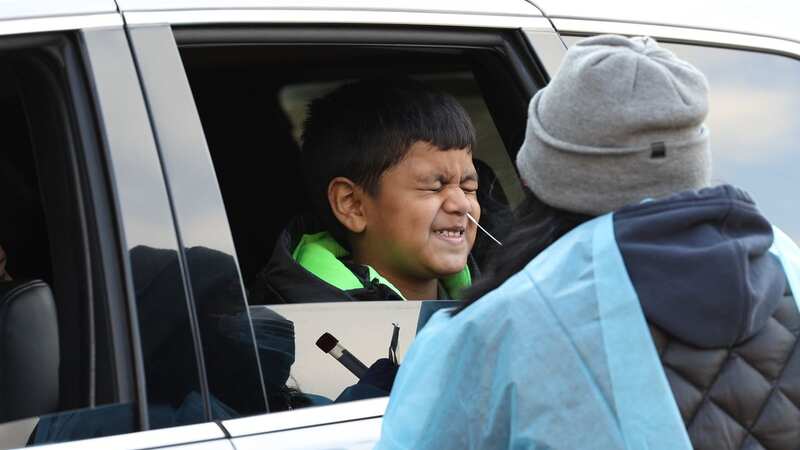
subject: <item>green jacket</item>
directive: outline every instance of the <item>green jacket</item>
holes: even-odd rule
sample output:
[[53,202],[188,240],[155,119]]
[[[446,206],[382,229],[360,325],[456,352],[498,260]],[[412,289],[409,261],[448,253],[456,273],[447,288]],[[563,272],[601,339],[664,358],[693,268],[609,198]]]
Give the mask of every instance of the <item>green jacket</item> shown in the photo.
[[[349,252],[342,246],[327,232],[305,234],[295,226],[284,231],[277,242],[271,258],[266,267],[257,275],[256,280],[250,291],[250,304],[298,303],[367,300],[405,300],[398,289],[371,267],[353,263],[348,261]],[[462,271],[440,281],[440,296],[448,298],[458,298],[460,290],[471,284],[471,273],[469,267],[465,267]]]

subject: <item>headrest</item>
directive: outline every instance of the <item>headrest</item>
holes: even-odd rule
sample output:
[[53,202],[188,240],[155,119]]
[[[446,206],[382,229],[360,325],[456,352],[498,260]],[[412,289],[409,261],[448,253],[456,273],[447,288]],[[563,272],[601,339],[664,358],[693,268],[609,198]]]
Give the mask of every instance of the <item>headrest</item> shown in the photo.
[[50,288],[42,280],[0,282],[0,400],[0,423],[54,412],[58,409],[59,395],[59,362],[60,358],[57,315],[54,301]]

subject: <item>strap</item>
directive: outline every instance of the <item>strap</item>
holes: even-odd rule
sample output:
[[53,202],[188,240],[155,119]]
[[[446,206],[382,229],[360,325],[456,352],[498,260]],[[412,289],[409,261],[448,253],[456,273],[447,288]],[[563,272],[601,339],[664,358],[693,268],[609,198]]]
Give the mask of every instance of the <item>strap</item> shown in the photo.
[[595,272],[596,292],[612,390],[618,421],[628,449],[651,449],[691,450],[692,446],[654,345],[635,290],[629,277],[615,238],[612,214],[600,218],[594,230],[593,247],[593,263]]

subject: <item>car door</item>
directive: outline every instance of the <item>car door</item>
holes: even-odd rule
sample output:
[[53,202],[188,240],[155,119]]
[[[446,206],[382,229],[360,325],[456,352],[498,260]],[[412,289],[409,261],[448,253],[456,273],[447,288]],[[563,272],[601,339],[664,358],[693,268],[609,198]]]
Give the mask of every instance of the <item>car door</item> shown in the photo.
[[[403,323],[401,356],[414,336],[421,306],[381,302],[363,306],[316,303],[277,306],[248,304],[245,289],[270,251],[250,255],[264,244],[259,234],[275,233],[302,201],[289,200],[299,173],[292,162],[293,136],[281,130],[298,129],[306,101],[343,80],[366,75],[383,65],[400,67],[433,84],[458,88],[459,99],[479,123],[483,151],[479,155],[498,185],[507,211],[521,196],[512,158],[522,141],[527,100],[544,84],[566,48],[539,11],[528,3],[509,1],[488,8],[473,4],[469,13],[444,5],[384,2],[365,8],[356,2],[310,4],[299,10],[290,3],[258,2],[216,4],[212,1],[176,1],[172,2],[120,1],[167,181],[181,247],[186,253],[208,248],[217,256],[201,266],[187,265],[185,273],[196,311],[203,310],[204,282],[213,273],[234,281],[223,302],[232,315],[249,318],[267,309],[293,319],[297,346],[314,340],[301,334],[306,329],[340,328],[358,354],[364,355],[388,349],[392,320]],[[274,393],[267,387],[267,405],[240,404],[236,418],[226,418],[222,412],[210,415],[221,423],[236,448],[369,448],[377,440],[387,397],[277,412]],[[210,397],[225,399],[236,386],[251,386],[252,399],[263,399],[263,391],[252,390],[263,380],[267,382],[278,368],[261,347],[226,378],[211,362],[225,359],[210,342],[209,329],[199,326]],[[325,393],[327,404],[348,384],[357,381],[326,355],[298,348],[292,374],[295,388]],[[320,76],[305,72],[301,64],[313,64],[326,57],[335,68]],[[359,309],[357,317],[379,320],[386,325],[364,327],[347,310]],[[251,329],[242,329],[247,340],[252,339]]]
[[212,405],[200,371],[197,317],[187,294],[183,268],[193,261],[179,252],[178,239],[162,167],[123,21],[113,1],[97,1],[71,5],[65,2],[12,3],[0,7],[0,57],[2,61],[2,111],[5,130],[0,166],[5,208],[0,220],[6,259],[1,301],[3,342],[0,357],[0,448],[47,445],[51,448],[232,448],[222,429],[210,421]]

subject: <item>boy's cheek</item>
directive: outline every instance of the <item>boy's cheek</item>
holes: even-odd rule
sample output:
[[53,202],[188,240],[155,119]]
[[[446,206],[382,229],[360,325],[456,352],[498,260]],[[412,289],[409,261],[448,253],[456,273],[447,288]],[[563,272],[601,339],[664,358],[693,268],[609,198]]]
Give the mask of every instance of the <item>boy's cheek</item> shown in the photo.
[[471,250],[473,246],[477,236],[477,227],[474,227],[468,231],[468,237],[469,249]]
[[481,208],[477,198],[473,198],[472,201],[472,205],[470,214],[477,220],[479,220],[481,216]]

